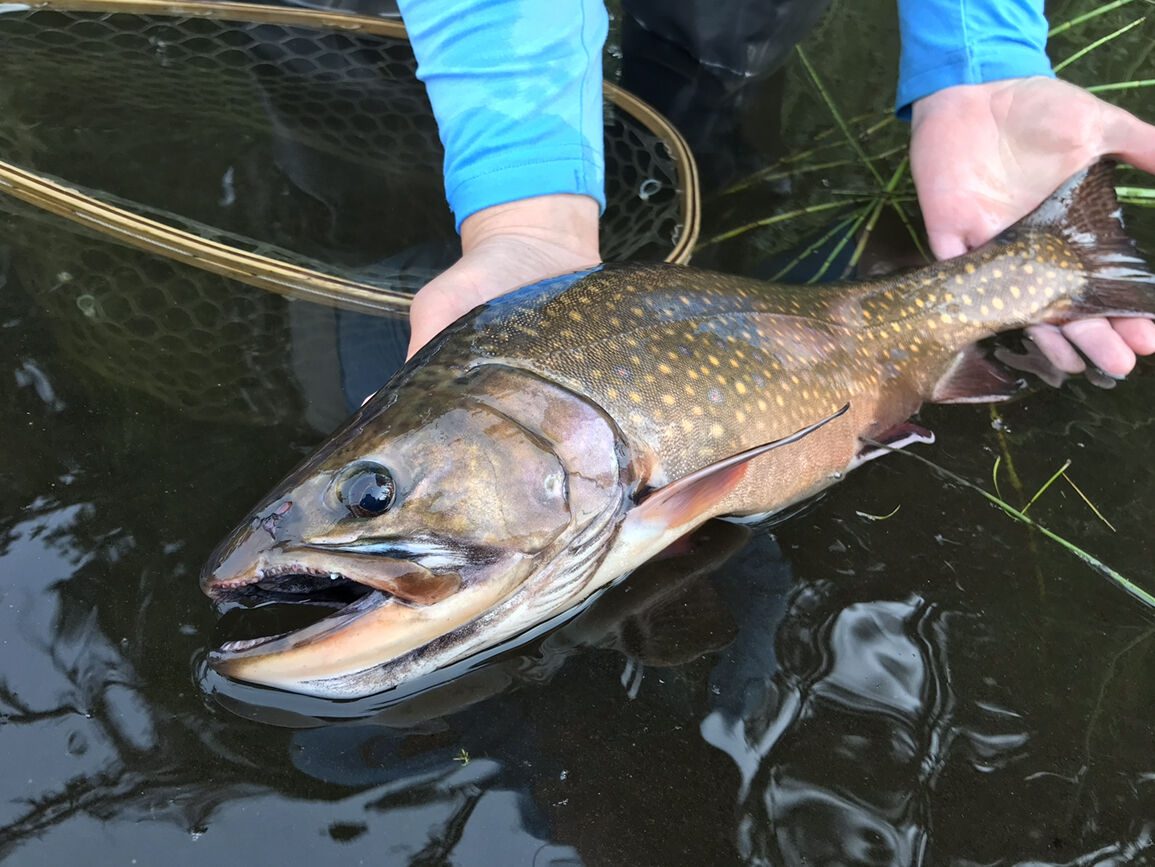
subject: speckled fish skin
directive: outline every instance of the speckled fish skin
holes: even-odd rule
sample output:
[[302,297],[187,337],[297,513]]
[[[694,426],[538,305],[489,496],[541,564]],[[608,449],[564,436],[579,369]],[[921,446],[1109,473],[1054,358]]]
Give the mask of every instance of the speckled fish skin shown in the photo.
[[526,367],[585,396],[605,409],[625,433],[649,487],[658,487],[733,454],[791,433],[850,404],[849,414],[793,446],[754,460],[740,486],[712,509],[712,516],[775,512],[836,482],[853,463],[865,439],[875,439],[905,420],[930,399],[961,351],[987,336],[1045,321],[1059,321],[1089,282],[1080,254],[1060,233],[1024,226],[1008,237],[965,256],[900,276],[868,282],[807,287],[779,285],[670,265],[608,267],[556,281],[548,290],[495,305],[474,318],[466,341],[459,338],[438,353],[436,362],[460,369],[487,361]]
[[[1013,394],[1015,383],[973,352],[974,342],[1000,331],[1103,314],[1153,316],[1152,277],[1122,232],[1109,165],[1101,164],[1073,178],[1034,214],[979,251],[903,275],[857,284],[794,288],[664,264],[608,266],[526,287],[468,314],[433,340],[306,464],[285,480],[225,545],[204,576],[205,590],[220,598],[297,564],[364,583],[366,552],[389,553],[393,576],[411,559],[427,573],[414,591],[412,576],[401,576],[407,608],[392,597],[372,603],[390,637],[380,639],[362,614],[299,635],[225,650],[214,663],[229,676],[303,692],[344,697],[379,691],[466,657],[571,608],[709,518],[777,513],[834,483],[858,462],[867,441],[899,428],[924,401],[995,401]],[[332,490],[353,466],[368,460],[397,476],[397,500],[381,517],[352,521]],[[716,471],[735,455],[784,437],[825,418],[830,421],[794,443]],[[355,558],[336,548],[360,536],[374,541]],[[283,522],[263,536],[270,515]]]

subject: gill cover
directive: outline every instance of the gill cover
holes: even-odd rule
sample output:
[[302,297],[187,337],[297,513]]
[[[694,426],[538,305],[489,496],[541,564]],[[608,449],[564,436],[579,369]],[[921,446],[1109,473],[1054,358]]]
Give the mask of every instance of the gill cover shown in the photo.
[[311,591],[327,581],[369,590],[337,613],[294,633],[226,644],[209,659],[215,669],[237,679],[320,696],[345,697],[379,691],[498,642],[536,623],[542,605],[549,606],[569,577],[547,567],[589,543],[591,525],[612,523],[622,501],[617,431],[600,410],[565,389],[525,372],[489,364],[402,401],[389,391],[379,394],[313,457],[290,476],[221,547],[202,578],[205,591],[220,602],[283,600],[299,586]]

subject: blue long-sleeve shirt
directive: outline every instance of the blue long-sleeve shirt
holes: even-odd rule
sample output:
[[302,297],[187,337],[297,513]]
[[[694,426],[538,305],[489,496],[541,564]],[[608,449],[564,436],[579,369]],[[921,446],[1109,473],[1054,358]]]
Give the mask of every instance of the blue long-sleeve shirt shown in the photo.
[[1048,30],[1042,0],[898,0],[902,46],[896,104],[900,116],[908,117],[913,102],[949,86],[981,83],[1011,78],[1054,74],[1045,50]]
[[[604,206],[604,155],[602,125],[602,53],[608,22],[603,0],[398,0],[419,64],[419,75],[426,85],[446,152],[444,169],[446,193],[458,223],[483,208],[532,196],[559,193],[587,194]],[[897,106],[904,115],[915,100],[949,86],[1052,73],[1045,49],[1047,29],[1042,0],[898,0],[902,41]]]

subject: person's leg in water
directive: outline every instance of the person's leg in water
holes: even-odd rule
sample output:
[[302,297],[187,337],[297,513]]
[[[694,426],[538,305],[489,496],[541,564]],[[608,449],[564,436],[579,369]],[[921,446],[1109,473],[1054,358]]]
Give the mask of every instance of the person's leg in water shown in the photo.
[[699,162],[706,191],[718,188],[759,167],[776,148],[782,91],[780,78],[773,75],[830,4],[826,0],[625,0],[622,30],[622,84],[663,113],[684,134]]

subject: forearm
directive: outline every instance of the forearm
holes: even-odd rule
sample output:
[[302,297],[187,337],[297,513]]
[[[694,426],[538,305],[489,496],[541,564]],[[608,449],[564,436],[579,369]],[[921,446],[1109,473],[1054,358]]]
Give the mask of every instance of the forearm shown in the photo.
[[436,117],[445,153],[446,193],[458,225],[480,210],[530,197],[557,194],[585,195],[604,207],[604,167],[601,54],[608,22],[602,0],[550,0],[546,3],[509,0],[400,0],[400,5]]
[[1045,49],[1048,28],[1043,9],[1043,0],[898,0],[902,48],[896,104],[900,115],[909,119],[911,105],[917,100],[950,86],[991,82],[1004,79],[1053,74]]

